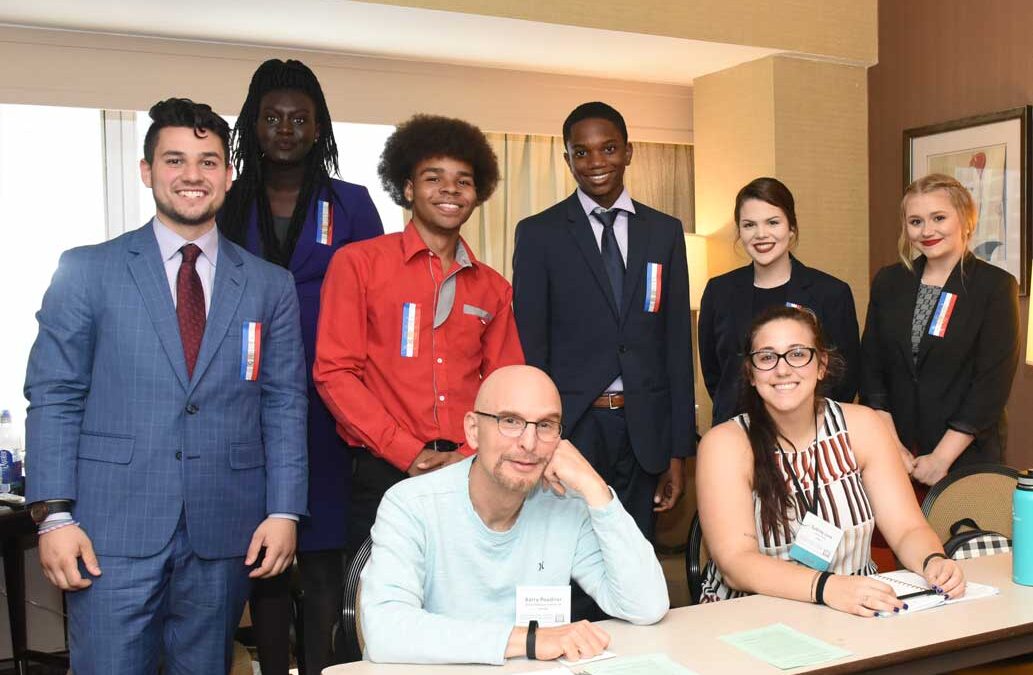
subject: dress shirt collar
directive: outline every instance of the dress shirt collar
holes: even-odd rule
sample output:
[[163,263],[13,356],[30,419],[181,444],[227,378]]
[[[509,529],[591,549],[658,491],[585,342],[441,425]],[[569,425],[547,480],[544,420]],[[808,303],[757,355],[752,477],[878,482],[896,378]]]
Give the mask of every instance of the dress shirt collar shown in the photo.
[[156,215],[153,219],[152,224],[163,262],[169,261],[185,244],[192,243],[198,246],[212,267],[216,266],[218,254],[218,243],[219,239],[217,227],[213,227],[202,236],[192,241],[188,241],[167,227]]
[[[634,204],[626,187],[624,187],[620,195],[611,208],[618,208],[629,213],[636,213]],[[600,208],[600,205],[578,187],[576,191],[577,196],[586,216],[590,215],[596,208]]]
[[[403,231],[402,237],[404,261],[408,262],[417,254],[429,248],[423,240],[411,219]],[[465,241],[460,236],[456,246],[455,262],[461,267],[471,267],[479,263]]]

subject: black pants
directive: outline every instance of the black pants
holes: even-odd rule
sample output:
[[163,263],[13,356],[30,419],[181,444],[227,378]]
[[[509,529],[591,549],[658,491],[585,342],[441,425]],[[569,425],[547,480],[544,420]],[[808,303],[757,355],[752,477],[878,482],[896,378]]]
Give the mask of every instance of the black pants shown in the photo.
[[392,486],[408,477],[407,473],[398,469],[386,461],[374,456],[363,448],[353,448],[354,470],[352,483],[348,549],[349,557],[355,554],[369,536],[383,495]]
[[[345,555],[343,550],[298,552],[298,568],[301,593],[301,620],[304,638],[298,658],[301,675],[318,675],[325,668],[335,663],[331,653],[332,626],[339,619],[344,581]],[[256,581],[253,587],[250,603],[254,635],[263,674],[280,675],[288,673],[290,660],[289,637],[291,613],[290,570],[276,577]]]
[[[653,499],[659,478],[657,474],[650,474],[642,468],[634,454],[628,432],[624,410],[590,408],[578,422],[571,433],[569,439],[599,474],[614,490],[623,507],[632,517],[642,533],[650,542],[654,539],[655,519]],[[595,621],[609,618],[577,584],[572,583],[571,612],[572,621],[585,619]]]

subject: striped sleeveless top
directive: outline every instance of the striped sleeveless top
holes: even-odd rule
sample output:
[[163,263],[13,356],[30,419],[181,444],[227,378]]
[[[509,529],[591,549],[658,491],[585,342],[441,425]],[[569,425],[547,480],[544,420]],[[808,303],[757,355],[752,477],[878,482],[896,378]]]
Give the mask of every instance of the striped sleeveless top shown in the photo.
[[[784,460],[777,449],[773,451],[773,457],[780,469],[792,502],[788,511],[789,531],[776,529],[774,535],[765,535],[761,527],[760,504],[755,495],[755,523],[760,553],[789,561],[789,552],[806,510],[805,503],[798,493],[786,462],[790,463],[808,500],[813,493],[814,481],[818,481],[818,515],[843,530],[844,534],[829,569],[832,573],[845,575],[872,574],[878,570],[871,558],[871,540],[875,525],[873,514],[849,440],[849,436],[841,406],[834,401],[826,400],[823,421],[819,429],[817,442],[800,452],[786,451]],[[748,594],[732,588],[724,582],[720,571],[711,560],[705,568],[701,602],[710,602],[741,597]],[[749,423],[748,415],[740,414],[735,419],[745,430]]]

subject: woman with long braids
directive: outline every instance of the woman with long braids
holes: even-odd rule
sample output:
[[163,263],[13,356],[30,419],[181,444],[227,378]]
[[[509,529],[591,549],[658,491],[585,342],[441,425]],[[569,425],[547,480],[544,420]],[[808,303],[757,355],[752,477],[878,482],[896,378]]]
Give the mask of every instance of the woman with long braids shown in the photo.
[[[961,567],[944,556],[943,547],[923,517],[896,452],[895,440],[874,411],[862,406],[836,402],[818,394],[842,366],[838,353],[828,350],[814,314],[807,310],[776,305],[763,312],[752,324],[742,367],[742,414],[710,430],[699,446],[696,480],[700,517],[711,558],[704,577],[703,602],[714,601],[755,593],[820,604],[865,617],[880,612],[897,612],[907,607],[886,584],[867,576],[876,571],[869,544],[876,523],[905,567],[923,576],[937,591],[951,598],[964,594],[965,583]],[[816,539],[826,541],[825,547],[810,544]]]
[[[330,663],[330,635],[343,585],[344,551],[346,547],[351,464],[348,447],[337,435],[334,421],[313,386],[311,375],[323,277],[333,254],[345,244],[383,234],[381,221],[365,187],[330,178],[338,172],[338,159],[331,119],[321,86],[312,71],[300,61],[270,59],[256,70],[233,132],[234,163],[239,175],[228,195],[218,226],[229,239],[293,272],[299,297],[309,385],[308,437],[309,459],[309,517],[299,523],[298,561],[303,595],[304,653],[297,656],[304,673],[318,673]],[[289,660],[288,640],[290,613],[288,574],[255,584],[250,605],[263,673],[287,673]]]

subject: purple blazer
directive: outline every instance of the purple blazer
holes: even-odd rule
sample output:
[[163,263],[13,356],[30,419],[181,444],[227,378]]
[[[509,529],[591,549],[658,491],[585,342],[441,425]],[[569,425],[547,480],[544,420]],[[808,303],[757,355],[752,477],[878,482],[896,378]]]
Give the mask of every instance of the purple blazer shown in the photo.
[[[332,179],[332,191],[324,188],[314,196],[288,268],[293,275],[298,295],[308,383],[308,440],[309,476],[308,508],[310,515],[299,523],[299,550],[308,551],[344,548],[346,543],[352,467],[349,448],[336,433],[335,421],[313,386],[312,371],[322,283],[333,254],[346,244],[384,234],[382,223],[366,187]],[[249,213],[246,248],[257,255],[262,255],[261,239],[258,230],[257,209],[253,206]]]

